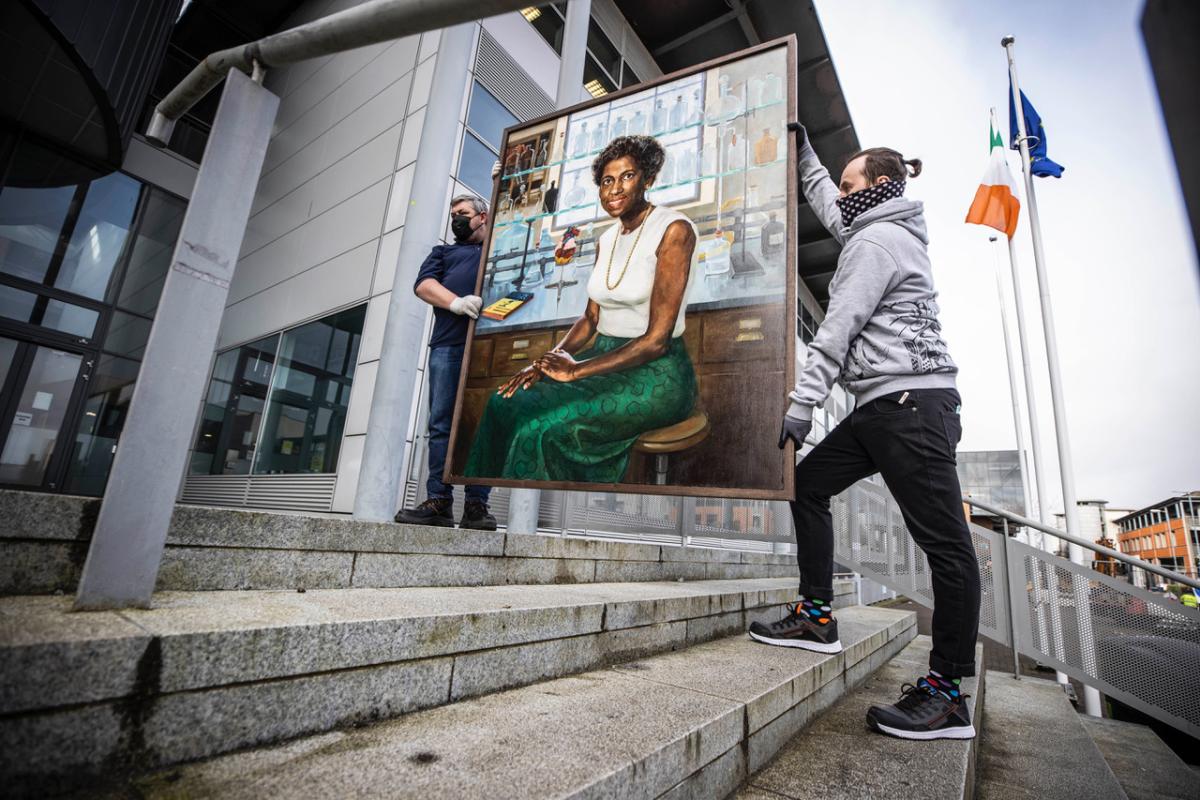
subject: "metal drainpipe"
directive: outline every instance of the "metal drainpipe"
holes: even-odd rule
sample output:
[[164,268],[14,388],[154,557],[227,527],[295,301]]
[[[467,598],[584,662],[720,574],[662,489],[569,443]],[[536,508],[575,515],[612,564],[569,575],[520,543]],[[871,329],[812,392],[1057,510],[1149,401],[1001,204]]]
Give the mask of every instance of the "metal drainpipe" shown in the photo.
[[176,121],[220,82],[232,68],[251,75],[261,70],[336,53],[516,10],[530,5],[539,6],[548,3],[525,0],[369,0],[362,4],[256,41],[212,53],[203,59],[156,107],[145,136],[153,143],[163,147],[169,141]]

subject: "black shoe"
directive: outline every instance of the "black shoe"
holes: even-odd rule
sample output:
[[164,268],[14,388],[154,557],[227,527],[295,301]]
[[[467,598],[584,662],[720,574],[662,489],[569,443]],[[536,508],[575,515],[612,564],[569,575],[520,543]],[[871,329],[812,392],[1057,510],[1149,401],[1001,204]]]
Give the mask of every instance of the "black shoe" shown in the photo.
[[964,700],[970,695],[964,695],[957,701],[952,701],[934,689],[922,678],[916,686],[904,684],[901,697],[894,705],[870,707],[867,712],[867,725],[873,730],[896,737],[915,740],[952,739],[972,739],[976,735]]
[[749,630],[750,637],[758,641],[774,645],[798,648],[828,654],[842,652],[843,648],[839,640],[836,619],[831,618],[829,622],[821,626],[806,618],[799,610],[798,605],[788,604],[789,614],[775,623],[765,624],[758,622],[752,623]]
[[494,516],[489,513],[488,506],[483,502],[471,500],[465,503],[462,517],[459,524],[459,528],[491,531],[495,531],[497,527],[497,522]]
[[454,527],[452,512],[453,498],[430,498],[412,509],[401,509],[394,517],[395,522],[400,523],[446,527]]

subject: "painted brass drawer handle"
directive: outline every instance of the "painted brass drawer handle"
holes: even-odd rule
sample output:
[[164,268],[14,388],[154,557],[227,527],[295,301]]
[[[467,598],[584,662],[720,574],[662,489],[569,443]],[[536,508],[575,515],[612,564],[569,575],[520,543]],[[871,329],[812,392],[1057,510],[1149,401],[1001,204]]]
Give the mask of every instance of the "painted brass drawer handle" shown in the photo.
[[509,361],[515,361],[528,360],[530,355],[526,352],[512,352],[509,357]]
[[765,337],[761,331],[745,331],[736,336],[735,341],[739,343],[748,342],[754,342],[763,341]]

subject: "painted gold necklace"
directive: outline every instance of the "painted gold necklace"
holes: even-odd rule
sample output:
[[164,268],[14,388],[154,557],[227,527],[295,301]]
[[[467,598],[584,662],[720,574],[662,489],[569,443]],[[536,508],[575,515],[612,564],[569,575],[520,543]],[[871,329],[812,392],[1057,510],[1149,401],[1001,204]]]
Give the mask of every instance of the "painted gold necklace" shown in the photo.
[[632,257],[638,244],[644,225],[650,214],[654,210],[654,206],[650,206],[639,225],[633,244],[628,253],[623,268],[615,284],[611,282],[611,271],[616,248],[616,243],[619,239],[620,234],[619,229],[620,222],[618,221],[618,232],[614,239],[614,244],[610,251],[610,256],[605,278],[606,285],[609,291],[615,290],[623,280],[631,262]]

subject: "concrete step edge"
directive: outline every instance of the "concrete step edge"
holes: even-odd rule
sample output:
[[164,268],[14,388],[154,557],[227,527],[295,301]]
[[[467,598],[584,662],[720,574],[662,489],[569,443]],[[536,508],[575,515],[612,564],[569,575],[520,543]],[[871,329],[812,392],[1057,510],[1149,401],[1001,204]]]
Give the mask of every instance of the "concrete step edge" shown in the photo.
[[[54,775],[67,767],[86,773],[135,755],[149,763],[170,763],[341,725],[377,719],[743,632],[752,620],[777,618],[795,590],[789,581],[754,580],[672,584],[630,584],[554,587],[500,587],[452,590],[368,590],[319,593],[198,593],[164,598],[164,608],[140,612],[70,614],[62,601],[51,619],[60,630],[39,632],[36,613],[15,614],[15,600],[26,599],[42,609],[59,598],[1,599],[0,671],[15,678],[0,689],[7,714],[0,717],[0,775],[13,769]],[[250,722],[271,717],[280,706],[300,709],[266,727],[277,732],[266,739]],[[263,601],[260,617],[236,618],[240,602]],[[426,606],[419,614],[411,606],[417,599]]]
[[854,607],[843,612],[845,652],[832,656],[760,645],[742,634],[608,668],[454,703],[387,722],[224,756],[162,772],[138,781],[136,789],[145,796],[285,796],[301,792],[310,797],[335,797],[352,791],[361,795],[428,798],[517,797],[724,797],[742,781],[748,764],[764,760],[786,739],[915,636],[915,618],[911,613]]
[[[918,636],[875,671],[855,690],[848,693],[797,736],[788,741],[769,764],[751,775],[735,796],[740,800],[792,799],[853,800],[863,797],[906,797],[924,800],[960,800],[971,797],[979,738],[962,740],[908,741],[869,731],[864,717],[870,704],[887,705],[897,700],[902,683],[912,683],[928,670],[928,658],[932,643],[928,636]],[[977,732],[986,684],[982,671],[982,645],[976,647],[977,677],[963,679],[963,691],[970,696],[966,701]],[[824,754],[822,759],[814,759],[813,752]],[[936,770],[921,767],[936,763]]]
[[1094,742],[1125,792],[1134,800],[1154,798],[1164,800],[1200,800],[1200,778],[1194,769],[1185,762],[1148,726],[1136,723],[1080,715],[1079,720]]
[[1061,800],[1087,797],[1091,800],[1127,800],[1127,795],[1098,747],[1084,727],[1081,716],[1055,681],[1023,676],[1016,681],[1011,673],[988,671],[988,687],[976,797],[980,800]]

